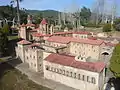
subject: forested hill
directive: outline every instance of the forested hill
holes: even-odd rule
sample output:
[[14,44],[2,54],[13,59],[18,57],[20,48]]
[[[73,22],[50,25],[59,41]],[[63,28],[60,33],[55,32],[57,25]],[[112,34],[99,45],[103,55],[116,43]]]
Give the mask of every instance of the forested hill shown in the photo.
[[[43,11],[37,10],[24,10],[26,11],[20,10],[20,13],[21,23],[26,23],[27,22],[26,19],[27,21],[27,16],[28,14],[33,15],[34,19],[36,22],[36,23],[40,23],[38,22],[43,18],[50,19],[52,21],[58,19],[58,13],[60,12],[53,10],[41,10]],[[15,16],[17,20],[17,12],[16,14],[17,10],[16,7],[12,7],[7,5],[8,6],[0,6],[0,19],[4,19],[7,18],[5,19],[12,20]]]
[[[0,19],[5,19],[6,18],[8,20],[13,20],[14,17],[17,18],[17,13],[16,15],[17,10],[16,7],[12,7],[7,5],[8,6],[0,6]],[[22,22],[26,23],[27,13],[24,11],[20,10],[20,12],[21,22]]]
[[40,15],[40,14],[44,17],[58,17],[58,13],[60,12],[53,10],[40,10],[42,11],[38,10],[27,10],[26,12],[33,15]]

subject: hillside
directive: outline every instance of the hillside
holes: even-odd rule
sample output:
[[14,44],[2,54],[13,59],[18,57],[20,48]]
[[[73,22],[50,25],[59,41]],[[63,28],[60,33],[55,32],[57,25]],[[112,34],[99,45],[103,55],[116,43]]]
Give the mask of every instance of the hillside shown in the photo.
[[[16,13],[17,9],[15,7],[7,6],[0,6],[0,19],[5,19],[5,18],[9,20],[13,20],[14,16],[17,20],[17,16]],[[21,17],[20,15],[21,19],[21,23],[22,22],[26,23],[27,13],[25,13],[25,12],[21,10],[20,13]]]
[[37,15],[42,14],[43,17],[58,17],[58,13],[60,12],[53,10],[41,10],[43,11],[35,10],[27,10],[26,12],[32,15]]

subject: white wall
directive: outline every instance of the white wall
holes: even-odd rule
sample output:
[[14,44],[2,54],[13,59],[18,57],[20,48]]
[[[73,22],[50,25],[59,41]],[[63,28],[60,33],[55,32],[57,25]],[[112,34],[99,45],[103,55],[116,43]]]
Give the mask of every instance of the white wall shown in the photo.
[[[53,81],[59,82],[68,86],[81,90],[99,90],[99,73],[87,71],[83,70],[70,67],[60,65],[47,62],[48,61],[44,61],[43,63],[44,67],[44,77],[48,79],[55,80]],[[48,65],[52,67],[61,69],[72,72],[76,72],[75,73],[87,76],[89,76],[89,82],[86,81],[86,79],[85,77],[85,81],[79,80],[71,77],[65,76],[64,75],[49,71],[45,69],[45,66]],[[91,77],[94,77],[96,81],[96,83],[95,84],[91,83]]]
[[83,56],[87,58],[88,57],[92,57],[93,59],[98,60],[99,59],[100,47],[96,45],[85,44],[81,43],[71,42],[70,45],[70,53],[74,55],[79,55]]

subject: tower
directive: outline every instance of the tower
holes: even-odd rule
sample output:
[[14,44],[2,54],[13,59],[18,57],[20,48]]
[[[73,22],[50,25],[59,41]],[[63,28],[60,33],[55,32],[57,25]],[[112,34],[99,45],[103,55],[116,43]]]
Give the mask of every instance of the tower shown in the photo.
[[48,24],[45,18],[43,18],[43,20],[41,22],[39,28],[40,26],[40,31],[38,32],[41,32],[43,34],[49,34]]
[[32,24],[32,16],[30,15],[28,15],[27,20],[27,24]]

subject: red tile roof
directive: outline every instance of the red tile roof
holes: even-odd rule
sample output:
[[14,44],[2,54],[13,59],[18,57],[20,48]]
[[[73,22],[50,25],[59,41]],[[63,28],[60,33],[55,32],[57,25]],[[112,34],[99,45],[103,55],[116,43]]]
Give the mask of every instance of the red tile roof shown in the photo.
[[35,46],[40,46],[40,44],[38,43],[34,43],[30,45],[29,48],[31,48]]
[[68,44],[70,42],[74,42],[87,44],[96,45],[100,45],[105,41],[101,40],[97,40],[85,39],[80,39],[69,37],[55,36],[52,36],[46,40],[50,42],[55,42],[59,43]]
[[35,37],[48,37],[53,36],[49,34],[45,34],[45,35],[41,33],[33,33],[32,35]]
[[82,69],[94,72],[100,72],[105,68],[105,64],[102,62],[98,62],[92,63],[94,62],[88,62],[76,61],[74,56],[70,56],[57,54],[50,54],[49,56],[44,59],[47,61],[53,63],[62,65],[76,68],[81,69]]
[[44,24],[42,25],[47,24],[48,24],[45,18],[43,18],[43,21],[42,19],[41,24]]
[[88,37],[88,39],[94,40],[98,40],[97,39],[96,37]]
[[32,36],[37,37],[43,37],[43,34],[41,33],[33,33]]
[[31,42],[24,40],[22,40],[17,43],[19,44],[26,45],[27,44],[31,44]]
[[72,37],[68,37],[56,36],[51,36],[51,37],[47,39],[47,41],[52,42],[60,43],[64,44],[68,44],[70,42],[71,38]]

